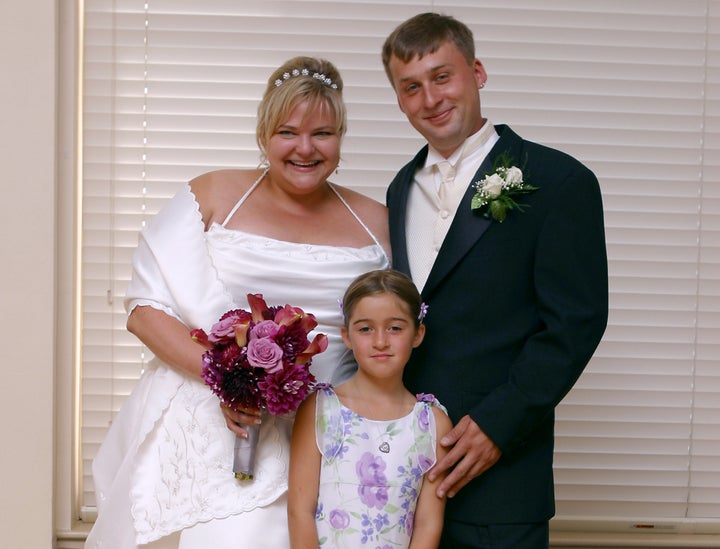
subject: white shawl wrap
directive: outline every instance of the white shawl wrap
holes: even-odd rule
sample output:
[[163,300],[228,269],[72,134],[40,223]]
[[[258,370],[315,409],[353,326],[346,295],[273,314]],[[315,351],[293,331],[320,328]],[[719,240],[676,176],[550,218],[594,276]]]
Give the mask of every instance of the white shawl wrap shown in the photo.
[[[291,427],[290,418],[267,416],[262,425],[255,481],[241,484],[232,475],[232,451],[235,435],[227,429],[216,398],[202,381],[186,377],[154,358],[116,418],[93,463],[93,471],[99,516],[87,540],[86,548],[107,547],[130,549],[203,521],[248,511],[276,500],[287,488],[287,448]],[[185,185],[153,219],[141,236],[133,261],[134,275],[128,289],[125,303],[128,311],[138,305],[150,305],[176,317],[190,328],[201,327],[207,331],[226,310],[237,307],[221,281],[208,253],[202,219],[189,185]]]

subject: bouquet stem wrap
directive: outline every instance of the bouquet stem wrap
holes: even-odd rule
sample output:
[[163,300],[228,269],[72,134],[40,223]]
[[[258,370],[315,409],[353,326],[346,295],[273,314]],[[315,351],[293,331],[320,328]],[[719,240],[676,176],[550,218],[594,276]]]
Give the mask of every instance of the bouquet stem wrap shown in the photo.
[[248,432],[248,438],[236,436],[234,448],[234,455],[233,470],[235,477],[240,480],[252,480],[254,477],[255,458],[259,435],[260,425],[255,424],[251,425],[245,425],[241,426]]

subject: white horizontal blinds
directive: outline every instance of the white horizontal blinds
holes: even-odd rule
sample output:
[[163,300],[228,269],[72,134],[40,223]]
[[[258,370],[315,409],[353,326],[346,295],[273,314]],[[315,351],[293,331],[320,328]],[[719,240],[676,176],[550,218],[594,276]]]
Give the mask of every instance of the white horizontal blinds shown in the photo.
[[693,428],[692,486],[689,499],[689,516],[716,520],[720,515],[720,296],[720,0],[714,0],[708,3],[705,79],[704,86],[705,101],[703,126],[702,171],[700,226],[698,327],[695,364],[696,370]]
[[84,505],[94,505],[88,466],[109,421],[127,396],[142,366],[142,348],[126,333],[121,305],[138,230],[187,179],[212,168],[257,165],[254,131],[256,106],[270,71],[294,54],[329,57],[342,70],[350,121],[337,181],[382,200],[387,182],[422,142],[400,113],[379,62],[382,41],[397,23],[416,13],[433,9],[456,15],[475,30],[479,55],[490,77],[482,96],[484,114],[497,123],[507,122],[525,136],[569,152],[591,165],[600,179],[605,203],[612,307],[608,331],[585,375],[558,410],[556,470],[559,519],[695,518],[718,517],[720,451],[719,306],[719,155],[718,0],[545,1],[515,0],[398,3],[334,2],[136,1],[86,0],[85,195],[85,339],[83,443],[86,479]]

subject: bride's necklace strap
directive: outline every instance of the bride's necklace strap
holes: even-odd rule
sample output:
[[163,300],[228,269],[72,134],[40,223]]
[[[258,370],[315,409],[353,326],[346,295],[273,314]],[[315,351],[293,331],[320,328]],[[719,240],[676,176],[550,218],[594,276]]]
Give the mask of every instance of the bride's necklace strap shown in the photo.
[[333,184],[328,181],[327,183],[329,187],[346,208],[359,223],[374,242],[383,252],[384,255],[389,259],[382,245],[374,234],[355,211],[354,211]]
[[260,183],[269,171],[269,165],[263,171],[257,179],[251,186],[248,190],[238,201],[230,211],[221,225],[225,227],[235,213]]

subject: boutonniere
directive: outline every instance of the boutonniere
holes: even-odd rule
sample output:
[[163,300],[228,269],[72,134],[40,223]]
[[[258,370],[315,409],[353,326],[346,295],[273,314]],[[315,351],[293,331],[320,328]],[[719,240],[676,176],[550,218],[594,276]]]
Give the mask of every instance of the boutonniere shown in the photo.
[[482,180],[472,183],[477,192],[472,198],[471,209],[480,211],[486,217],[491,217],[495,220],[502,223],[505,219],[509,211],[515,209],[523,212],[524,206],[516,202],[513,196],[531,193],[539,188],[525,183],[522,170],[516,166],[512,164],[512,160],[507,153],[502,153],[495,161],[493,172],[486,175]]

